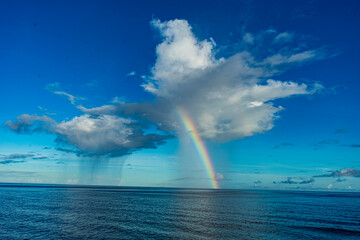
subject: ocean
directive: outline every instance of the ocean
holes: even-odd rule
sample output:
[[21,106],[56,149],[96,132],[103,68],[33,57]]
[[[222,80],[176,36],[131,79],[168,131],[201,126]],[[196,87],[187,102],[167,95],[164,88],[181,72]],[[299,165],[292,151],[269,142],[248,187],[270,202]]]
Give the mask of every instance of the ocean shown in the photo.
[[360,239],[360,193],[284,191],[188,189],[120,187],[43,185],[0,184],[0,239],[287,239]]

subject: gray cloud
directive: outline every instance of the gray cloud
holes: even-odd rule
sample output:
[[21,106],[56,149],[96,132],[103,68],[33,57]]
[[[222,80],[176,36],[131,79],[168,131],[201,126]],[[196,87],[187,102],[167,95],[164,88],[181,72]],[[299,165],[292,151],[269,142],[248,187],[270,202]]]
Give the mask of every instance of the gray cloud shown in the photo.
[[28,154],[14,153],[16,154],[11,154],[7,155],[1,154],[0,157],[0,164],[6,165],[4,164],[19,163],[24,162],[23,158],[24,159],[36,156],[33,154]]
[[0,160],[0,164],[4,164],[3,165],[7,164],[16,163],[21,163],[26,161],[23,160]]
[[360,170],[353,168],[347,168],[345,169],[337,170],[332,172],[328,174],[317,175],[313,177],[339,177],[343,176],[356,177],[360,177]]
[[336,181],[337,182],[345,182],[347,180],[345,179],[338,178]]
[[0,157],[0,159],[22,159],[32,157],[36,155],[32,154],[29,154],[16,153],[12,154],[6,155],[1,154]]
[[81,155],[82,152],[76,149],[71,149],[67,148],[57,147],[56,150],[59,151],[67,153],[72,153],[77,155]]
[[301,184],[307,184],[315,182],[316,181],[312,178],[306,180],[304,180],[298,183]]
[[33,115],[24,114],[19,117],[16,122],[9,121],[5,123],[10,129],[20,133],[32,133],[42,131],[58,135],[56,142],[67,145],[69,144],[77,148],[73,149],[58,148],[58,150],[74,153],[78,155],[97,156],[95,155],[114,157],[129,154],[137,150],[145,148],[157,148],[158,145],[162,144],[168,139],[172,138],[172,135],[166,134],[145,133],[135,120],[120,117],[112,115],[91,115],[85,114],[67,121],[63,121],[59,123],[48,117],[44,116],[40,117]]
[[6,127],[7,126],[12,130],[18,133],[22,133],[29,134],[36,132],[38,132],[47,131],[55,122],[56,121],[44,115],[42,116],[24,114],[19,116],[18,116],[15,122],[9,120],[4,123]]
[[85,154],[96,155],[107,155],[112,157],[125,155],[137,150],[145,148],[155,148],[166,140],[171,138],[171,135],[150,134],[146,134],[136,122],[132,120],[110,115],[105,115],[93,116],[85,114],[79,117],[76,117],[69,121],[57,124],[55,128],[55,133],[62,139],[74,146]]
[[[316,181],[313,178],[307,179],[292,177],[288,177],[286,180],[277,182],[277,183],[282,184],[310,184]],[[275,180],[273,183],[276,184]]]
[[278,183],[285,184],[297,184],[298,182],[292,180],[293,178],[292,177],[288,177],[287,180],[281,181]]
[[39,156],[37,157],[32,157],[33,160],[37,160],[48,159],[48,157],[46,156]]

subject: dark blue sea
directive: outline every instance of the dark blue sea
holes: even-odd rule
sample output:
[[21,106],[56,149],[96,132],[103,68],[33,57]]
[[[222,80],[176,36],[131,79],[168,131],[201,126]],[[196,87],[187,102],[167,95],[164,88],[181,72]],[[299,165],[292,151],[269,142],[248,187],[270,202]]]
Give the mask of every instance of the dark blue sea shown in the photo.
[[360,193],[314,192],[286,191],[219,190],[152,188],[95,187],[50,185],[32,185],[0,184],[0,239],[288,239],[360,239]]

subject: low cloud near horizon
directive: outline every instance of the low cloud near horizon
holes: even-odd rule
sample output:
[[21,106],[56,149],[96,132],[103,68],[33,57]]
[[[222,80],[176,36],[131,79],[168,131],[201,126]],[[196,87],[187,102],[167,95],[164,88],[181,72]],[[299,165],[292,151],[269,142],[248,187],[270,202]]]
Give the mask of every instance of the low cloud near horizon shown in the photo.
[[336,170],[327,174],[317,175],[313,177],[347,177],[345,176],[352,177],[360,177],[360,170],[353,168],[346,168],[344,169]]
[[306,179],[294,177],[288,177],[287,179],[282,181],[276,182],[275,181],[272,183],[277,184],[275,183],[284,184],[311,184],[315,182],[316,181],[312,178]]

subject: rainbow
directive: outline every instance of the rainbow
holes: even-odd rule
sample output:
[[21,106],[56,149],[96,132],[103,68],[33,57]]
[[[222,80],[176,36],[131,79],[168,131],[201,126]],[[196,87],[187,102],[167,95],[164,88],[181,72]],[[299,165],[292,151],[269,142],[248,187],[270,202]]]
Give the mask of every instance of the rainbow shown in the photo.
[[212,163],[208,152],[204,142],[201,137],[196,128],[194,123],[186,111],[182,108],[178,108],[177,111],[178,114],[184,127],[190,134],[191,139],[206,169],[208,175],[211,181],[212,188],[217,189],[219,188],[219,184],[218,184],[214,170],[213,164]]

